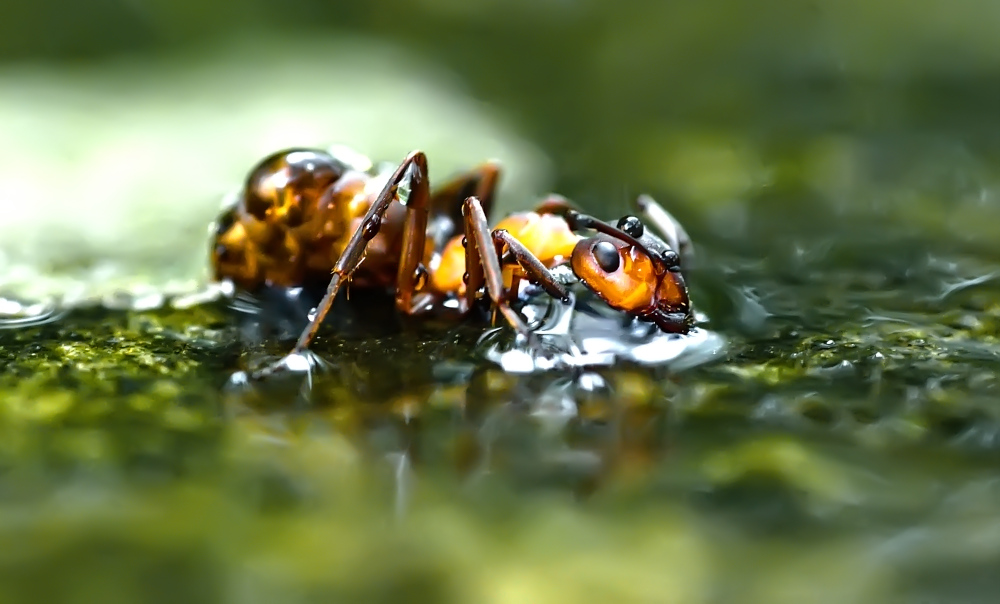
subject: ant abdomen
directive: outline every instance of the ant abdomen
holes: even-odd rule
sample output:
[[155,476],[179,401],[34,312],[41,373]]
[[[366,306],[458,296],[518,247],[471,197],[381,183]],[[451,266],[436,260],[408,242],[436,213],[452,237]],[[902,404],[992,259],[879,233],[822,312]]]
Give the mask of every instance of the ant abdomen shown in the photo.
[[343,164],[324,151],[303,148],[280,151],[264,158],[250,172],[245,183],[240,203],[241,217],[250,237],[256,242],[263,243],[278,235],[277,231],[296,229],[312,221],[318,212],[321,198],[331,185],[340,179],[348,169]]
[[[326,151],[306,148],[292,148],[273,153],[260,161],[251,169],[235,202],[219,219],[213,243],[213,263],[217,279],[230,279],[250,291],[261,285],[296,286],[313,274],[328,275],[349,240],[358,220],[368,210],[375,187],[381,189],[381,183],[368,172],[349,166]],[[402,224],[401,209],[390,213],[389,219]],[[378,236],[374,243],[387,248],[393,247]],[[391,259],[385,273],[395,270],[395,259]],[[360,271],[358,282],[364,282],[365,271]],[[396,249],[385,250],[390,258]],[[390,238],[398,236],[390,227]],[[372,229],[380,229],[382,225],[376,222]],[[368,265],[380,264],[375,260]]]
[[323,222],[323,198],[348,170],[342,163],[322,150],[295,148],[276,152],[262,159],[250,172],[235,204],[220,217],[213,247],[213,263],[217,278],[229,278],[249,290],[264,282],[292,285],[303,277],[304,267],[303,246],[315,236],[316,222]]

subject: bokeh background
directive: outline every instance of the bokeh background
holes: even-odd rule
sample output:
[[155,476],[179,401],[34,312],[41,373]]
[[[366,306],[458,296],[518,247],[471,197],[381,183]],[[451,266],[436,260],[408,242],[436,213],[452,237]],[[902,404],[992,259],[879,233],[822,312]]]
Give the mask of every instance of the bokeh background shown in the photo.
[[1000,47],[993,35],[1000,8],[976,0],[903,2],[821,1],[602,2],[597,0],[348,2],[108,1],[84,4],[49,2],[7,4],[0,28],[0,201],[4,218],[0,225],[0,290],[23,299],[96,297],[124,289],[190,290],[204,275],[204,224],[214,218],[219,197],[239,184],[249,165],[264,153],[285,145],[349,144],[379,160],[393,161],[417,146],[431,152],[433,174],[439,178],[487,157],[500,158],[508,167],[501,210],[530,206],[538,195],[554,188],[596,211],[618,215],[641,190],[665,198],[686,219],[726,239],[745,226],[747,200],[818,190],[800,205],[824,205],[768,218],[807,221],[811,213],[860,207],[898,214],[922,228],[948,229],[985,245],[994,240],[995,105]]
[[[761,602],[994,602],[1000,593],[1000,491],[997,487],[1000,231],[1000,3],[977,0],[370,0],[366,1],[0,0],[0,316],[30,313],[32,301],[97,302],[116,309],[31,331],[0,330],[0,536],[0,602]],[[360,363],[391,356],[403,366],[385,381],[404,392],[384,405],[356,404],[337,388],[319,409],[234,414],[220,393],[241,344],[211,310],[172,314],[118,313],[120,308],[156,306],[160,295],[198,291],[207,280],[207,230],[222,200],[258,158],[282,146],[348,144],[377,160],[396,161],[414,147],[428,151],[432,181],[491,157],[505,164],[499,211],[528,207],[552,189],[604,217],[618,216],[641,191],[661,199],[689,228],[705,260],[691,280],[696,303],[735,345],[728,363],[676,380],[652,381],[641,372],[614,374],[614,404],[593,403],[567,431],[533,417],[475,408],[465,389],[407,381],[411,374],[438,375],[395,349],[359,352]],[[498,461],[480,474],[459,471],[470,438],[491,439]],[[500,399],[501,412],[522,394],[501,375],[491,374],[469,387]],[[425,456],[418,480],[404,455],[400,443],[420,442]],[[542,384],[548,407],[565,400]]]

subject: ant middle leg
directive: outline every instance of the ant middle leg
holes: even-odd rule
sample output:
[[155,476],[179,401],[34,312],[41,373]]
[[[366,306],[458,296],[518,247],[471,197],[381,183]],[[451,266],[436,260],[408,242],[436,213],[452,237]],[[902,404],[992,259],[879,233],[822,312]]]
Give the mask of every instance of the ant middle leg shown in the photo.
[[531,252],[505,230],[490,231],[485,213],[478,199],[470,196],[462,206],[465,214],[467,283],[465,306],[471,307],[477,292],[484,285],[493,304],[519,334],[525,337],[530,336],[530,329],[511,305],[513,291],[504,284],[501,253],[504,246],[511,253],[515,262],[529,280],[539,284],[551,295],[566,302],[569,298],[567,290]]
[[[481,196],[490,205],[494,197],[500,170],[498,164],[490,162],[464,173],[448,182],[432,194],[428,194],[426,182],[420,191],[415,185],[407,204],[407,211],[399,269],[396,282],[396,309],[406,315],[418,314],[425,304],[418,292],[428,275],[427,268],[422,264],[425,259],[427,238],[431,237],[434,248],[440,250],[463,224],[463,202],[469,196]],[[428,228],[429,221],[433,221],[433,227]]]
[[477,293],[484,285],[495,308],[500,311],[519,335],[527,338],[531,335],[528,326],[510,304],[508,291],[504,284],[501,262],[493,241],[488,221],[481,203],[476,197],[468,197],[463,204],[466,256],[466,289],[464,303],[465,310],[471,308],[476,298]]

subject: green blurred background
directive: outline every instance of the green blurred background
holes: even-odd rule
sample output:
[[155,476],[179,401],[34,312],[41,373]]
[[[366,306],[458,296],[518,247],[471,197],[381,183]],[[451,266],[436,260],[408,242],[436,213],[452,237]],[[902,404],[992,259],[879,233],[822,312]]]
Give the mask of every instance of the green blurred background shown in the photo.
[[[807,190],[822,207],[875,209],[988,246],[994,239],[991,222],[998,217],[989,189],[997,178],[987,163],[997,158],[995,107],[1000,49],[994,34],[1000,9],[985,1],[679,1],[513,0],[509,1],[245,2],[104,1],[89,3],[18,3],[5,5],[0,30],[0,200],[6,218],[0,227],[0,291],[31,300],[50,296],[91,297],[125,289],[187,290],[204,277],[203,225],[215,215],[217,198],[233,187],[257,157],[281,145],[347,143],[380,160],[395,161],[414,146],[428,149],[437,178],[487,157],[501,158],[509,168],[501,210],[530,206],[536,196],[554,188],[598,212],[619,215],[640,190],[675,205],[696,231],[731,239],[747,220],[741,204],[757,197]],[[959,193],[942,204],[941,192]]]

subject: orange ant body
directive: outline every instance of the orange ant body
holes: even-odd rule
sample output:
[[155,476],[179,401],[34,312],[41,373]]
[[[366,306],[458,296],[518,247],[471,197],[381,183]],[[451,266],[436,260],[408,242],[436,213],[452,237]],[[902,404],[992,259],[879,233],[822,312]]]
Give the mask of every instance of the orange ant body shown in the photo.
[[[678,222],[648,196],[638,198],[639,210],[666,236],[666,242],[648,233],[638,218],[626,215],[613,226],[576,211],[565,199],[552,195],[533,211],[511,214],[490,229],[488,219],[501,169],[491,162],[464,173],[431,193],[425,154],[416,150],[394,169],[374,169],[366,159],[354,160],[314,149],[289,149],[267,156],[251,171],[239,196],[219,219],[211,249],[215,276],[250,292],[263,286],[295,287],[312,278],[329,281],[328,288],[291,353],[304,354],[343,285],[394,290],[396,310],[409,316],[438,315],[465,316],[484,294],[520,335],[530,336],[530,330],[514,308],[522,279],[540,286],[553,296],[568,302],[567,286],[549,270],[567,264],[575,277],[611,307],[641,320],[652,322],[665,332],[687,333],[693,321],[686,285],[681,273],[681,257],[690,255],[690,240]],[[584,228],[596,231],[591,237],[576,233]],[[409,193],[401,200],[400,187],[408,185]]]

